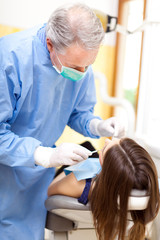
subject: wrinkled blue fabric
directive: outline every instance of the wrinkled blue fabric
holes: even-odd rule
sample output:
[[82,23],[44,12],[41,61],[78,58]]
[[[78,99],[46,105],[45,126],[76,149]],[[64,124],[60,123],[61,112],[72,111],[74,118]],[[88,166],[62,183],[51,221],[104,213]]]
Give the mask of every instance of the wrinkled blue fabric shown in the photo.
[[93,113],[94,106],[96,102],[95,93],[95,88],[92,69],[90,66],[85,77],[85,78],[78,82],[73,82],[64,78],[56,72],[52,66],[44,38],[45,30],[44,26],[38,26],[34,28],[0,38],[0,240],[42,240],[44,237],[44,233],[46,210],[44,206],[44,202],[47,197],[47,189],[54,176],[54,168],[48,169],[35,165],[33,155],[36,147],[40,145],[50,147],[54,146],[61,135],[66,125],[86,136],[95,137],[90,133],[89,126],[90,119],[94,118]]
[[98,174],[100,173],[101,169],[101,164],[100,166],[99,158],[88,158],[88,159],[75,165],[71,166],[68,167],[64,169],[65,174],[67,175],[72,172],[75,176],[78,182],[79,181],[85,179],[93,178]]

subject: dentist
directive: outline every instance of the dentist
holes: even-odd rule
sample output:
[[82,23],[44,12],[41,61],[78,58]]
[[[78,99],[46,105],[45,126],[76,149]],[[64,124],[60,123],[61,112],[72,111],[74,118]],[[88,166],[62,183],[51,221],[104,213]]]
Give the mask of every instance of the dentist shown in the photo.
[[120,125],[116,118],[111,118],[103,121],[99,116],[94,116],[93,112],[96,101],[95,87],[93,73],[91,66],[95,60],[100,46],[104,37],[104,32],[101,23],[94,13],[87,6],[80,4],[64,6],[56,10],[51,16],[47,24],[24,31],[6,36],[0,39],[0,240],[42,240],[44,236],[46,213],[44,202],[47,197],[47,189],[54,176],[54,167],[62,165],[71,165],[86,159],[90,155],[90,151],[79,145],[70,143],[64,143],[59,146],[55,147],[55,143],[61,135],[66,125],[85,136],[93,138],[98,138],[101,136],[121,136],[124,132],[124,127]]

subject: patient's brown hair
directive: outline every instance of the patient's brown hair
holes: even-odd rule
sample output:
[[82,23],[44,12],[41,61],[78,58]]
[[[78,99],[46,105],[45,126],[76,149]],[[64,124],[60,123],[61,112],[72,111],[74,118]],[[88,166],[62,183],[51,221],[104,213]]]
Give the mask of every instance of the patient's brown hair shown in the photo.
[[[98,177],[92,192],[90,201],[95,227],[100,240],[114,240],[117,235],[119,240],[124,240],[126,235],[127,220],[128,210],[127,212],[128,198],[132,189],[146,190],[150,197],[148,205],[145,210],[135,210],[129,211],[134,223],[129,232],[128,240],[143,240],[145,237],[145,225],[156,217],[159,207],[160,202],[158,184],[158,178],[155,165],[147,151],[131,139],[125,138],[120,140],[119,144],[112,146],[105,154],[103,162],[102,170]],[[119,206],[117,200],[119,195]]]

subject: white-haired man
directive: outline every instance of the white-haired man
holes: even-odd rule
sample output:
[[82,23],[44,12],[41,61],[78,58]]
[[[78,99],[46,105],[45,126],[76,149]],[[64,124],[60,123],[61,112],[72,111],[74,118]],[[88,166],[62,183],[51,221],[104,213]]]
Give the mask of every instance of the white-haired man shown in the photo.
[[94,116],[93,111],[96,101],[94,79],[91,65],[95,60],[100,46],[104,37],[104,32],[101,23],[92,10],[85,5],[81,4],[76,4],[62,7],[53,12],[47,24],[24,31],[6,36],[0,39],[0,104],[1,108],[0,121],[0,224],[0,240],[38,240],[43,239],[46,214],[46,210],[44,206],[44,202],[47,196],[47,189],[54,176],[55,167],[62,165],[71,165],[88,158],[90,151],[83,147],[76,144],[68,143],[64,143],[59,146],[55,147],[55,143],[61,135],[66,125],[85,136],[96,138],[103,136],[121,135],[124,129],[120,127],[116,119],[112,118],[107,120],[102,120],[99,116]]

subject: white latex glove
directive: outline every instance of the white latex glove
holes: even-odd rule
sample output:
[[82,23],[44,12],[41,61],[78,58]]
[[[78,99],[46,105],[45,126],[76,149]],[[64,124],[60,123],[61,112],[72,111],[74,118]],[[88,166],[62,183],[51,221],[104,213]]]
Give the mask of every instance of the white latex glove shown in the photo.
[[47,147],[40,146],[36,148],[34,155],[35,163],[38,165],[40,165],[46,168],[55,167],[63,165],[72,165],[77,163],[78,162],[85,160],[91,155],[92,155],[91,151],[77,144],[71,143],[62,143],[62,144],[55,148]]
[[119,121],[118,121],[116,117],[112,117],[106,120],[94,119],[93,118],[90,122],[90,130],[93,135],[104,137],[109,137],[111,136],[119,138],[123,137],[125,134],[125,128],[123,124]]

